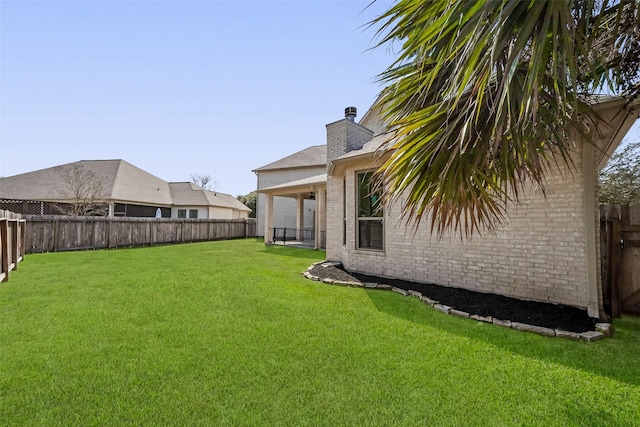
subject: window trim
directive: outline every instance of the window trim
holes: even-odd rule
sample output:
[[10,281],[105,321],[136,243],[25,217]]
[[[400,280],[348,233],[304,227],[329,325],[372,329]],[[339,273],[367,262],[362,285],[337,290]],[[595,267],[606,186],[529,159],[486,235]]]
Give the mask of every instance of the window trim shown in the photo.
[[[354,207],[355,206],[355,249],[359,251],[366,251],[380,253],[384,253],[386,248],[385,229],[385,209],[382,208],[381,216],[369,217],[359,217],[360,209],[360,175],[371,174],[375,171],[370,169],[368,170],[355,170],[355,189],[354,193],[355,199]],[[360,247],[360,223],[366,221],[380,221],[382,227],[381,234],[381,248],[365,247]]]
[[347,198],[346,194],[347,190],[347,177],[345,176],[342,183],[342,201],[343,205],[342,208],[343,219],[342,224],[343,230],[343,246],[346,246],[347,242],[347,209],[346,202]]
[[177,218],[180,219],[186,219],[187,217],[187,209],[177,209]]

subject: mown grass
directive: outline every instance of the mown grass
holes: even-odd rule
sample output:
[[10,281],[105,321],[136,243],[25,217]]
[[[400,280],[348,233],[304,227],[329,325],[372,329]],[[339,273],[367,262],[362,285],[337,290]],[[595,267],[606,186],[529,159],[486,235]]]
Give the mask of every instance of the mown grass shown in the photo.
[[553,339],[444,315],[414,299],[389,292],[328,286],[304,279],[299,273],[314,261],[324,258],[323,252],[265,246],[255,239],[121,250],[31,255],[0,289],[0,424],[33,426],[78,425],[292,425],[431,425],[498,426],[519,425],[598,426],[635,426],[640,421],[640,320],[631,317],[615,322],[615,338],[592,343]]

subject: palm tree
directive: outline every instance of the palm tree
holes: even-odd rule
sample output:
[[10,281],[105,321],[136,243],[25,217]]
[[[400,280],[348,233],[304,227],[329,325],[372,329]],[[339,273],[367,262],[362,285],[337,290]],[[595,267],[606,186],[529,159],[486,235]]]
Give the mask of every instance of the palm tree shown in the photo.
[[378,77],[385,84],[377,103],[390,130],[387,147],[391,154],[376,173],[385,201],[402,203],[403,218],[416,224],[429,217],[432,232],[457,231],[466,235],[498,226],[504,218],[507,202],[518,200],[526,182],[531,182],[544,189],[544,174],[558,162],[571,164],[571,134],[583,132],[595,115],[590,102],[592,94],[602,90],[614,95],[637,96],[640,90],[640,59],[639,0],[610,3],[605,0],[528,1],[512,0],[400,0],[371,24],[379,27],[380,45],[400,47],[396,61]]

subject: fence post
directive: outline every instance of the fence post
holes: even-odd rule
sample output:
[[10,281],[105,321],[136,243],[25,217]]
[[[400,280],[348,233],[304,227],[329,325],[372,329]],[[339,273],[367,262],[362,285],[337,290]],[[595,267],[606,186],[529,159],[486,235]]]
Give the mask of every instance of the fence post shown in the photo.
[[53,239],[52,252],[56,252],[57,247],[58,231],[59,233],[58,227],[58,223],[57,219],[54,219],[53,222],[54,226],[53,233]]
[[20,249],[20,243],[21,241],[19,233],[19,220],[11,220],[13,223],[13,227],[11,228],[12,236],[12,246],[11,250],[12,254],[12,260],[14,264],[14,270],[18,269]]
[[111,247],[111,227],[112,217],[109,217],[107,221],[106,234],[106,245],[107,249],[110,249]]
[[21,251],[20,256],[23,261],[24,261],[26,252],[26,220],[22,220],[20,223],[21,233]]
[[621,307],[620,292],[621,284],[619,281],[619,274],[621,258],[621,229],[619,220],[615,220],[611,222],[611,236],[609,244],[609,253],[610,257],[609,262],[610,269],[611,293],[611,313],[612,317],[619,318],[621,315]]
[[1,280],[3,282],[8,281],[9,277],[9,253],[10,249],[8,246],[8,219],[0,219],[0,247],[1,245],[0,262],[1,267],[0,270],[0,274],[4,273]]

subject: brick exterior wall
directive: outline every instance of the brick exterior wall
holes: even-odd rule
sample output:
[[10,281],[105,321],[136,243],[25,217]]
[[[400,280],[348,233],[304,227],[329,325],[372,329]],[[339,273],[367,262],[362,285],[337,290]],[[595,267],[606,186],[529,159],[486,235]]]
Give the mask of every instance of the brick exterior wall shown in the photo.
[[[430,233],[427,220],[415,230],[401,222],[399,206],[387,207],[384,216],[384,251],[356,250],[356,173],[371,167],[366,163],[348,165],[343,174],[328,177],[327,246],[327,259],[342,262],[347,269],[358,272],[493,293],[527,299],[584,307],[588,305],[586,244],[584,214],[584,193],[580,159],[577,155],[575,171],[564,169],[548,177],[546,199],[540,191],[530,188],[525,192],[519,205],[511,207],[507,222],[502,228],[464,239],[457,235],[448,235],[440,238]],[[343,192],[346,183],[346,245],[343,245]]]
[[331,161],[351,151],[359,149],[367,142],[371,140],[374,132],[348,119],[343,119],[326,125],[327,133],[327,160]]
[[[258,172],[258,190],[277,185],[322,174],[326,172],[326,167],[321,166],[317,167],[313,167],[290,169],[270,170]],[[275,196],[274,199],[274,227],[279,227],[296,228],[296,200],[292,198],[280,197]],[[264,234],[265,194],[258,193],[256,208],[257,230],[257,235],[262,238]],[[305,228],[314,228],[314,224],[313,220],[316,207],[315,201],[311,200],[305,200],[304,204],[305,212],[304,224]]]

